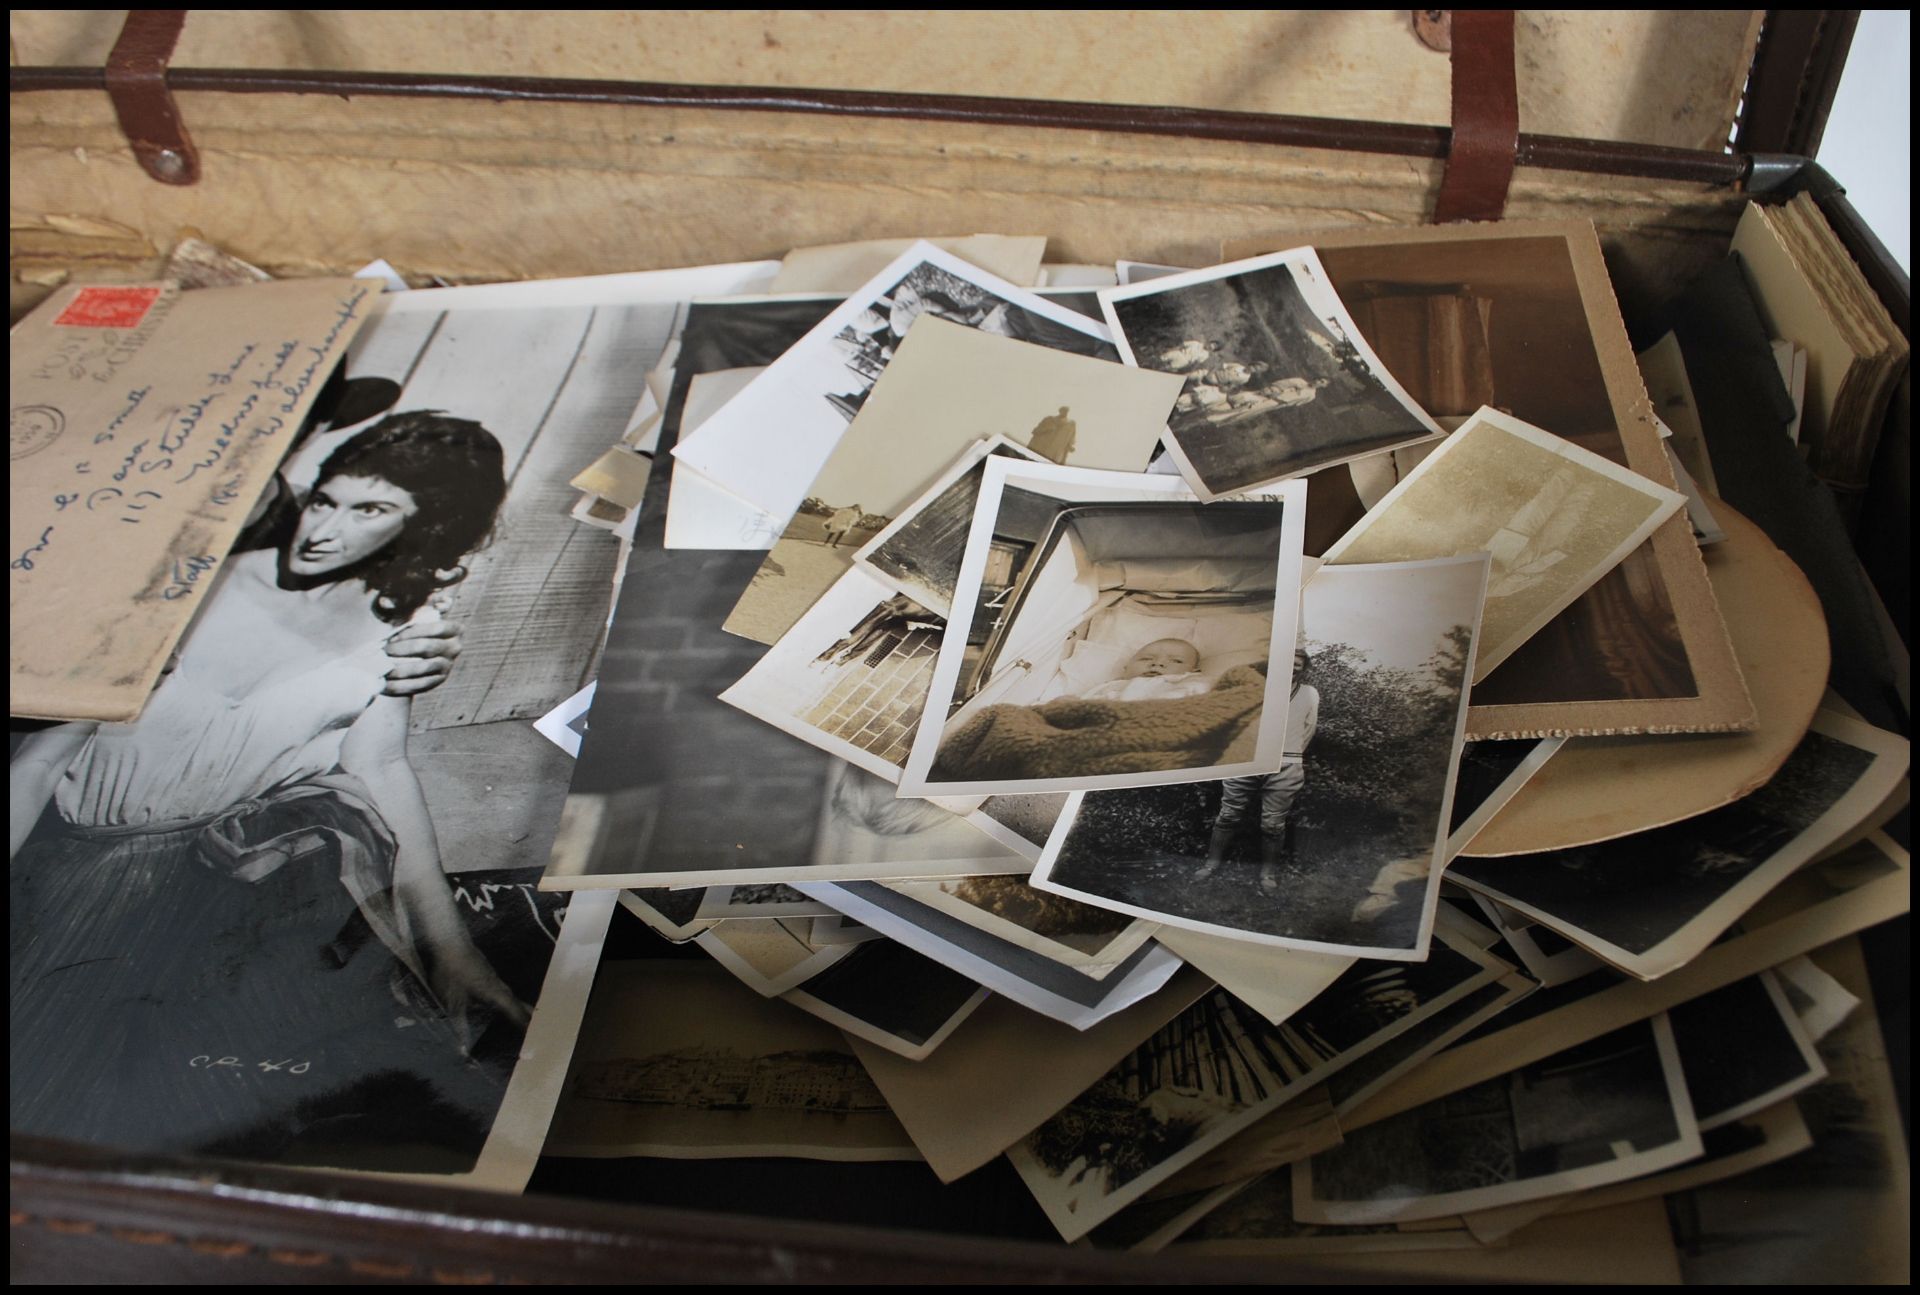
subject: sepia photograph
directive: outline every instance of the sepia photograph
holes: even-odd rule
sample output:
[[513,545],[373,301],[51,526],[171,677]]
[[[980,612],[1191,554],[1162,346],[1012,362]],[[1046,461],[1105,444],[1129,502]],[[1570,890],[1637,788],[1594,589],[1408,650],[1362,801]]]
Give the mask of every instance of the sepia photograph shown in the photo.
[[1078,967],[1099,978],[1151,938],[1158,924],[1035,889],[1021,875],[998,875],[914,882],[885,882],[888,888],[1015,944],[1019,944],[1063,964]]
[[[908,337],[811,483],[773,548],[725,622],[726,630],[770,645],[851,566],[856,557],[967,450],[985,438],[999,437],[999,452],[1026,459],[1124,471],[1141,471],[1154,453],[1179,386],[1178,379],[999,336],[931,316]],[[971,506],[949,519],[957,527],[949,560],[957,568]]]
[[1198,1218],[1176,1238],[1168,1253],[1174,1256],[1285,1257],[1363,1253],[1393,1253],[1456,1249],[1478,1251],[1484,1248],[1463,1225],[1406,1230],[1392,1223],[1334,1226],[1303,1223],[1294,1218],[1292,1169],[1288,1166],[1244,1186]]
[[742,983],[764,997],[776,997],[796,987],[848,956],[858,946],[840,945],[817,947],[808,942],[812,918],[765,920],[731,920],[718,922],[693,940]]
[[1198,497],[1208,501],[1445,434],[1377,359],[1329,284],[1313,248],[1302,249],[1154,279],[1146,283],[1102,290],[1099,295],[1115,338],[1129,364],[1181,376],[1185,381],[1169,425],[1169,450]]
[[1774,973],[1768,970],[1674,1006],[1669,1012],[1684,1076],[1700,1129],[1706,1133],[1783,1101],[1823,1079],[1827,1069]]
[[1521,913],[1640,979],[1654,979],[1690,961],[1781,880],[1858,825],[1885,799],[1909,768],[1907,741],[1824,710],[1778,772],[1759,790],[1725,807],[1632,837],[1535,855],[1456,860],[1448,878]]
[[926,1058],[987,999],[988,991],[973,980],[894,941],[882,938],[860,943],[851,954],[782,995],[782,1000],[870,1043],[915,1062]]
[[1257,772],[1277,765],[1285,737],[1285,702],[1297,614],[1305,485],[1292,483],[1270,499],[1200,505],[1175,477],[1102,472],[989,458],[951,617],[942,637],[927,704],[945,723],[921,725],[901,782],[902,795],[985,795],[1151,785]]
[[[1667,469],[1659,437],[1643,414],[1646,388],[1634,363],[1599,242],[1589,221],[1568,220],[1316,232],[1311,238],[1329,278],[1375,351],[1429,413],[1463,418],[1485,404],[1552,432],[1646,478],[1665,482]],[[1723,731],[1751,724],[1752,706],[1724,631],[1699,548],[1677,516],[1475,688],[1475,711],[1487,713],[1484,734],[1562,731]],[[1236,240],[1225,254],[1239,257],[1290,245],[1287,241]]]
[[378,1171],[468,1174],[482,1164],[551,961],[567,933],[564,899],[535,891],[574,764],[530,723],[579,690],[593,662],[619,552],[614,538],[570,520],[564,466],[588,461],[619,438],[682,308],[674,300],[470,309],[464,288],[389,299],[353,343],[271,486],[259,498],[232,559],[138,723],[48,727],[21,742],[10,765],[11,1115],[15,1130],[139,1150]]
[[898,798],[894,784],[845,762],[835,762],[828,775],[808,878],[822,880],[1028,874],[1032,864],[1027,852],[1006,845],[1007,831],[981,809],[961,816],[929,801]]
[[1441,1218],[1618,1182],[1674,1166],[1700,1154],[1702,1148],[1666,1018],[1662,1016],[1616,1031],[1512,1072],[1348,1133],[1343,1145],[1292,1167],[1296,1219],[1320,1225],[1372,1224]]
[[1483,678],[1641,544],[1685,503],[1683,497],[1567,440],[1490,408],[1482,408],[1414,469],[1323,556],[1329,565],[1414,560],[1486,551],[1492,560],[1475,682]]
[[775,359],[757,361],[769,367],[671,452],[707,479],[777,518],[791,517],[918,318],[928,315],[965,327],[1041,346],[1111,360],[1119,358],[1103,325],[1012,285],[922,241],[835,308]]
[[1424,956],[1433,922],[1466,705],[1476,622],[1488,564],[1479,556],[1437,562],[1323,569],[1304,588],[1284,759],[1278,772],[1199,785],[1076,793],[1031,880],[1037,887],[1194,931],[1309,951],[1403,960]]
[[1007,1153],[1064,1239],[1074,1240],[1343,1066],[1499,974],[1498,965],[1479,951],[1442,941],[1425,964],[1355,965],[1294,1019],[1274,1027],[1224,991],[1214,990],[1162,1029],[1091,1087]]
[[717,924],[717,919],[699,919],[697,914],[706,890],[698,887],[675,889],[665,887],[627,888],[618,892],[619,905],[671,943],[686,943]]
[[711,963],[645,959],[608,962],[597,978],[583,1031],[544,1149],[548,1156],[600,1158],[633,1157],[689,1158],[780,1157],[850,1161],[920,1159],[911,1141],[837,1030],[783,1004],[760,998]]

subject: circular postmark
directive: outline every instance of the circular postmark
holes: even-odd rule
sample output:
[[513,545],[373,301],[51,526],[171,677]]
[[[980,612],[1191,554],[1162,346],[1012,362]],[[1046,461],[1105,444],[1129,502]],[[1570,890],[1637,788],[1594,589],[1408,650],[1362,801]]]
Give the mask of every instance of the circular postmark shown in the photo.
[[10,460],[16,461],[29,456],[51,445],[64,432],[65,420],[62,410],[50,405],[35,404],[10,407]]

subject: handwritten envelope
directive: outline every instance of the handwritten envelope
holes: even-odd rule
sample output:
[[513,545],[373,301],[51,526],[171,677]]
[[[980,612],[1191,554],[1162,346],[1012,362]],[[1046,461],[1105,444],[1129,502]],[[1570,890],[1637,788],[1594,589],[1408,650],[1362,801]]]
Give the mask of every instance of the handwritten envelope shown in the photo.
[[63,288],[13,330],[10,350],[9,713],[43,719],[134,720],[328,377],[378,299],[379,286],[350,279],[314,279],[184,291],[173,285],[88,285]]

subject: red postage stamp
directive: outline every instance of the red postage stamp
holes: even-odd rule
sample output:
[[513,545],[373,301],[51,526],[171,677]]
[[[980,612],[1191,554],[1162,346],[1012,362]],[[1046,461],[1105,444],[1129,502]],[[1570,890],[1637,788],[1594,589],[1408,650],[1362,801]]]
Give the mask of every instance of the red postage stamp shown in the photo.
[[89,286],[81,289],[74,299],[53,321],[55,325],[68,327],[129,329],[139,327],[164,289],[158,286]]

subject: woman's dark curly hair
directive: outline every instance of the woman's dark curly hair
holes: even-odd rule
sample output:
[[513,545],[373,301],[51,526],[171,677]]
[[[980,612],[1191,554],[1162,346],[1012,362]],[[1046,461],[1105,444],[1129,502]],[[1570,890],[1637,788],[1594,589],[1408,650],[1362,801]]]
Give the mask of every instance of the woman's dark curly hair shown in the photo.
[[375,592],[374,614],[391,625],[407,621],[436,591],[461,581],[468,572],[462,561],[486,540],[506,491],[503,451],[497,439],[478,422],[452,417],[440,411],[413,411],[391,415],[346,440],[331,453],[320,469],[315,490],[337,477],[377,478],[409,492],[417,507],[399,535],[384,550],[358,565],[353,573]]

